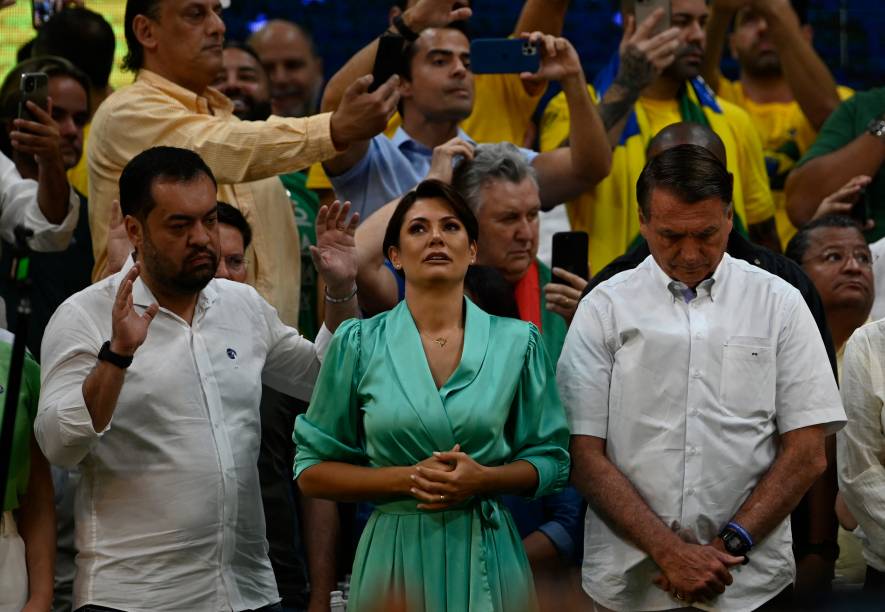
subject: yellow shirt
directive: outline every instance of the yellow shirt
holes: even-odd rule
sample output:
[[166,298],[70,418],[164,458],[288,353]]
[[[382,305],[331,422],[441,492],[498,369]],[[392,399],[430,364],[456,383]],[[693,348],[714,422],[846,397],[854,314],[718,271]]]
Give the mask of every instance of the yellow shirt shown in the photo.
[[[630,248],[639,235],[638,203],[636,199],[636,182],[646,162],[645,151],[650,140],[659,130],[682,119],[676,100],[660,101],[643,98],[634,106],[641,133],[629,139],[626,145],[614,148],[611,174],[592,190],[566,204],[573,231],[587,231],[590,237],[589,256],[591,271],[598,271]],[[707,114],[713,128],[725,143],[728,169],[735,175],[734,198],[735,214],[747,225],[757,224],[774,216],[774,206],[768,184],[761,144],[747,114],[739,108],[717,98],[722,114]],[[559,147],[568,135],[569,121],[568,108],[562,93],[551,100],[543,115],[541,123],[541,151],[547,151]],[[597,100],[596,92],[590,87],[591,95]]]
[[[461,123],[460,127],[477,143],[487,143],[510,142],[522,147],[532,123],[532,116],[545,90],[544,88],[534,95],[527,93],[519,76],[511,74],[479,74],[474,76],[475,98],[471,115]],[[310,168],[307,187],[311,189],[333,189],[321,165],[317,164]],[[400,115],[396,112],[391,119],[384,133],[391,138],[402,123]]]
[[[83,154],[80,159],[77,165],[68,171],[68,179],[71,185],[79,194],[86,195],[89,193],[88,188],[88,170],[87,155]],[[87,149],[88,138],[90,132],[91,124],[86,124],[83,129],[83,148],[84,154]]]
[[118,180],[125,164],[145,149],[159,145],[182,147],[198,152],[212,170],[219,185],[218,197],[240,209],[252,226],[253,242],[249,250],[248,282],[277,309],[282,320],[289,325],[297,324],[300,286],[300,253],[298,233],[290,202],[277,175],[298,170],[336,155],[330,132],[330,113],[299,119],[274,117],[265,122],[244,122],[233,116],[231,102],[216,90],[208,89],[205,96],[200,96],[149,71],[141,70],[134,84],[117,91],[101,104],[94,117],[88,150],[89,182],[89,219],[96,262],[94,276],[103,269],[106,259],[107,227],[113,201],[119,197]]
[[[780,240],[784,249],[797,230],[792,224],[786,212],[786,198],[783,190],[788,174],[817,138],[817,132],[805,116],[798,102],[794,101],[787,103],[756,103],[745,96],[740,81],[731,81],[720,77],[718,96],[744,109],[750,117],[762,142],[770,184],[776,207],[776,218]],[[853,95],[853,90],[841,86],[837,88],[840,99],[845,100]]]

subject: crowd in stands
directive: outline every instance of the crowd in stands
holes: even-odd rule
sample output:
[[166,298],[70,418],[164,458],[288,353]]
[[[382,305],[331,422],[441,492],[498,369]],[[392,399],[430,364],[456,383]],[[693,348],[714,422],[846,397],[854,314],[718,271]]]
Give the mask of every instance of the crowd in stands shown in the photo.
[[[482,612],[698,610],[879,610],[885,599],[885,88],[857,92],[839,85],[814,47],[807,2],[796,0],[672,0],[640,20],[636,2],[621,2],[623,39],[600,74],[586,76],[576,48],[562,35],[570,0],[524,0],[512,33],[538,54],[535,72],[476,74],[471,70],[472,3],[466,0],[389,0],[388,25],[325,81],[322,46],[300,24],[271,18],[246,40],[227,39],[222,0],[125,0],[125,67],[133,82],[114,91],[109,82],[117,42],[111,25],[84,0],[61,3],[0,84],[0,377],[0,441],[0,612],[324,611]],[[563,268],[548,244],[559,229],[585,233],[587,274]],[[396,49],[395,75],[374,83],[380,49]],[[22,79],[38,72],[46,77],[46,103],[29,98]],[[738,61],[739,77],[732,82],[719,71],[725,52]]]

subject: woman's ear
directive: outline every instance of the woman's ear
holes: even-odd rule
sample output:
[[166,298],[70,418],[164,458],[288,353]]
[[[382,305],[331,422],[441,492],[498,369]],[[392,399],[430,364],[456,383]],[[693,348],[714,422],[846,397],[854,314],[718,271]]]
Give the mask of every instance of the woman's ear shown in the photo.
[[399,252],[398,248],[394,246],[389,246],[387,256],[393,266],[397,270],[402,270],[402,265],[399,258]]

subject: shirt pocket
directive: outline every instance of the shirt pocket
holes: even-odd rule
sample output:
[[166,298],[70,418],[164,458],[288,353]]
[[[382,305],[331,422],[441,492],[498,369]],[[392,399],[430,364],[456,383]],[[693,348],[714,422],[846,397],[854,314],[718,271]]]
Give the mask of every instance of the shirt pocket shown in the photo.
[[775,384],[775,365],[774,350],[768,338],[736,336],[729,339],[723,347],[720,387],[720,404],[729,413],[742,416],[757,416],[765,419],[774,414]]

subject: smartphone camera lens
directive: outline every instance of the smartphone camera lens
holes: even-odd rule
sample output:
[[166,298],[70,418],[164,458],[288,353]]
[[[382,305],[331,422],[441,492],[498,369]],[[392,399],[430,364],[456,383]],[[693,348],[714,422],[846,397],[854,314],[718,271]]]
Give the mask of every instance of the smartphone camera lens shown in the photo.
[[25,83],[24,90],[29,93],[34,91],[35,89],[35,82],[33,78],[29,77],[25,79]]
[[523,55],[528,56],[535,55],[537,51],[536,46],[531,42],[527,41],[523,43]]

